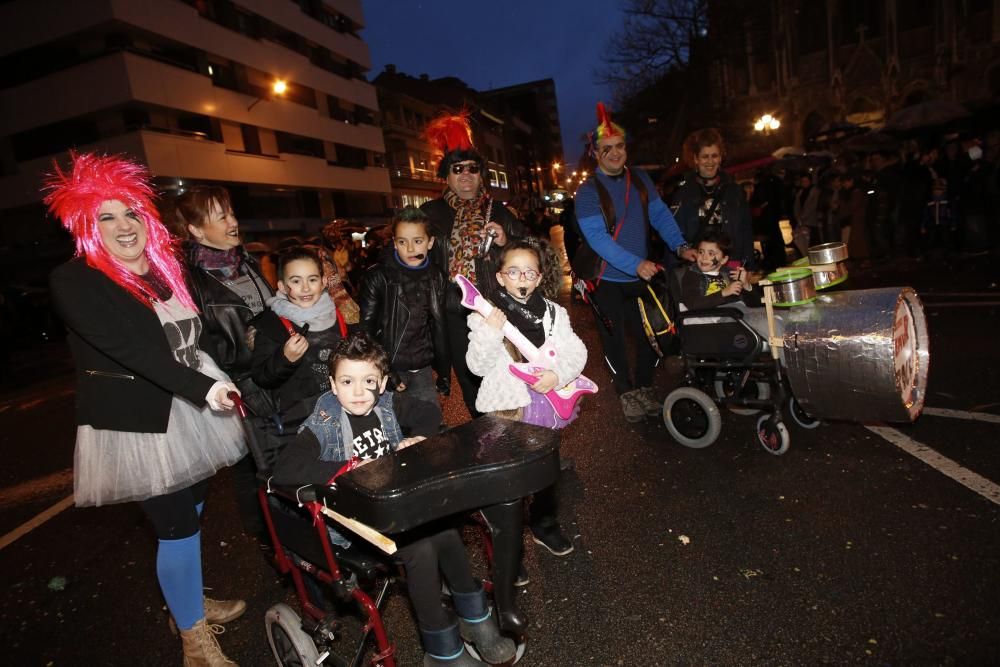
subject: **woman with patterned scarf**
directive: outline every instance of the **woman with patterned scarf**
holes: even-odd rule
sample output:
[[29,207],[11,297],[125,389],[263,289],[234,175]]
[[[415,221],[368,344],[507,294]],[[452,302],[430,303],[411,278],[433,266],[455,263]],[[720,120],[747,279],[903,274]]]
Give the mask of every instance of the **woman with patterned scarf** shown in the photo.
[[[246,338],[249,321],[266,308],[265,302],[275,295],[256,261],[243,247],[228,191],[220,186],[193,186],[174,200],[172,215],[177,227],[187,233],[186,258],[191,294],[200,312],[204,328],[204,349],[239,387],[244,401],[261,418],[275,411],[269,394],[255,385],[250,377],[252,353]],[[251,456],[247,455],[232,468],[237,502],[244,530],[249,535],[269,544],[257,497],[256,469]]]
[[486,167],[485,160],[473,146],[467,113],[446,114],[433,120],[425,130],[426,137],[441,156],[437,174],[448,182],[440,198],[425,203],[421,208],[428,216],[436,239],[430,254],[436,265],[445,272],[448,280],[446,310],[449,344],[455,374],[461,388],[465,404],[472,418],[481,416],[474,406],[481,379],[468,370],[465,359],[468,342],[467,310],[462,307],[460,290],[454,282],[455,276],[461,274],[474,283],[487,298],[495,296],[497,285],[493,277],[498,267],[500,249],[510,241],[527,235],[524,227],[500,202],[494,201],[481,179]]

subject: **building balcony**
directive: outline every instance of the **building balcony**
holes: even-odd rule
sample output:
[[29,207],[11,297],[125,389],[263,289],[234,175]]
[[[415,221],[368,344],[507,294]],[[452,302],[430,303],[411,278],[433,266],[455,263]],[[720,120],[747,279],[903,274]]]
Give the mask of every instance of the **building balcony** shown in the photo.
[[[121,135],[98,143],[77,147],[80,152],[94,151],[128,155],[147,165],[153,175],[163,178],[228,182],[384,194],[391,193],[388,169],[379,167],[351,168],[332,165],[322,158],[282,153],[276,156],[267,156],[227,150],[224,144],[211,141],[193,134],[181,135],[144,130]],[[10,208],[40,201],[39,189],[45,174],[52,171],[52,156],[21,163],[17,174],[0,178],[0,201]]]
[[[363,80],[343,78],[313,65],[307,57],[275,42],[254,39],[200,17],[194,8],[178,0],[159,0],[155,2],[137,2],[133,0],[94,0],[87,3],[59,0],[45,3],[0,3],[0,20],[5,22],[10,39],[0,47],[0,55],[9,53],[70,36],[81,31],[118,21],[262,71],[292,79],[297,83],[371,109],[378,108],[374,85]],[[315,41],[364,67],[371,67],[367,44],[362,41],[326,28],[303,14],[291,3],[287,3],[289,15],[309,26],[310,33],[323,38]],[[285,12],[275,12],[276,2],[256,1],[257,12],[269,18]]]
[[[242,123],[381,152],[384,148],[381,129],[374,125],[351,125],[322,115],[318,110],[286,100],[263,100],[248,111],[247,107],[256,97],[213,85],[210,77],[135,53],[121,52],[106,56],[0,92],[0,123],[11,134],[134,102],[199,114],[237,123]],[[36,100],[49,100],[40,106]]]

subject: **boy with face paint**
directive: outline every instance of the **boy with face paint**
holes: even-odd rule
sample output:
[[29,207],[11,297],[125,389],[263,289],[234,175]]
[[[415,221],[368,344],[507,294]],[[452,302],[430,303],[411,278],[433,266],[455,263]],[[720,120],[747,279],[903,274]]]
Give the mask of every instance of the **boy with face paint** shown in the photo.
[[436,239],[431,235],[427,215],[416,207],[406,206],[393,219],[393,244],[363,276],[358,296],[362,328],[387,350],[391,370],[389,389],[395,392],[397,405],[407,404],[405,413],[414,417],[402,423],[404,434],[430,436],[439,432],[442,421],[442,413],[437,394],[449,395],[451,368],[447,344],[447,331],[444,311],[445,283],[443,274],[431,264],[429,255]]
[[701,236],[697,246],[697,259],[694,265],[688,265],[680,274],[681,303],[688,310],[705,309],[741,301],[750,306],[760,306],[759,289],[755,292],[744,267],[729,265],[731,241],[727,235],[716,230],[709,229]]
[[[282,485],[325,484],[350,460],[355,459],[363,464],[420,442],[423,436],[404,438],[393,407],[393,393],[385,391],[389,373],[388,354],[366,333],[356,333],[340,341],[334,349],[329,361],[330,390],[322,395],[294,441],[280,451],[274,470],[274,482]],[[398,548],[396,556],[406,571],[406,582],[425,650],[424,666],[474,667],[486,664],[467,654],[463,641],[471,643],[489,664],[500,664],[512,660],[516,650],[512,640],[502,637],[481,583],[473,578],[461,538],[454,526],[441,529],[422,527],[412,532],[394,535]],[[452,594],[454,615],[441,604],[441,572],[445,577]]]

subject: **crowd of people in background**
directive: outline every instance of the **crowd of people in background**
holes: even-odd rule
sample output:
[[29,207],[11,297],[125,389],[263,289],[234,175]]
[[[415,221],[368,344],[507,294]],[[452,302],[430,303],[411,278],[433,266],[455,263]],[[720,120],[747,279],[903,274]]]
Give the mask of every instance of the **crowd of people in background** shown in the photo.
[[790,170],[782,159],[758,170],[751,180],[744,182],[744,192],[751,212],[755,238],[761,242],[764,268],[773,269],[785,264],[785,244],[778,224],[787,218],[793,228],[793,246],[801,256],[811,244],[845,241],[855,268],[865,269],[874,261],[890,259],[935,260],[961,253],[984,253],[996,248],[1000,240],[996,217],[1000,207],[1000,129],[980,135],[972,134],[929,135],[904,141],[899,149],[887,148],[867,153],[843,151],[807,170]]

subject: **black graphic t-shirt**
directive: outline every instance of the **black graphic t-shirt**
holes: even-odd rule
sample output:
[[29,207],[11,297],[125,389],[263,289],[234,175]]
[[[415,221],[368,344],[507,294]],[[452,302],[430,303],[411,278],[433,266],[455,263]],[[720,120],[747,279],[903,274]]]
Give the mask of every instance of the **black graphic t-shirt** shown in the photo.
[[348,417],[352,432],[355,436],[353,440],[353,455],[362,460],[371,460],[376,459],[390,452],[390,444],[383,431],[381,421],[374,410],[363,416],[358,416],[348,413]]

